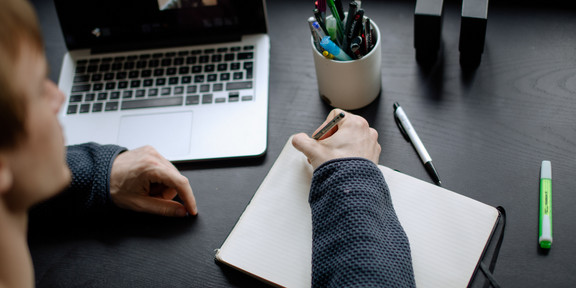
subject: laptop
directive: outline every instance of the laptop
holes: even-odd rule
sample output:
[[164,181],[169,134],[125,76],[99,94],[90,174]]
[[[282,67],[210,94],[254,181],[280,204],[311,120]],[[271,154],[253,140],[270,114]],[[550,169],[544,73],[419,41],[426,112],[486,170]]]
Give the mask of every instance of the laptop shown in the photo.
[[92,141],[102,144],[116,144],[132,149],[147,145],[155,147],[164,157],[173,162],[254,157],[264,155],[267,147],[268,84],[270,48],[265,4],[263,0],[103,0],[94,1],[54,0],[68,50],[64,58],[58,86],[68,97],[59,115],[68,146]]

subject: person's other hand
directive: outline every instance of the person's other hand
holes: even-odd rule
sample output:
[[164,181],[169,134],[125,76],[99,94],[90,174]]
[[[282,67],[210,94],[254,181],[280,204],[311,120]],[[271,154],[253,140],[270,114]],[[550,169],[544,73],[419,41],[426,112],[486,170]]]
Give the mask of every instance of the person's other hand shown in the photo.
[[331,130],[318,140],[313,139],[304,133],[294,135],[292,142],[295,148],[304,153],[313,167],[315,169],[325,162],[334,159],[349,157],[361,157],[370,160],[376,164],[378,164],[381,147],[377,141],[378,137],[377,131],[369,126],[368,122],[364,118],[338,109],[333,109],[329,114],[325,121],[313,134],[319,131],[325,125],[332,120],[334,116],[341,112],[345,112],[345,117]]
[[[188,214],[197,215],[197,209],[195,199],[187,178],[180,173],[173,164],[162,156],[152,146],[145,146],[134,150],[130,150],[119,154],[113,163],[110,182],[110,193],[113,202],[120,208],[166,216],[182,217]],[[173,200],[177,194],[185,205]]]

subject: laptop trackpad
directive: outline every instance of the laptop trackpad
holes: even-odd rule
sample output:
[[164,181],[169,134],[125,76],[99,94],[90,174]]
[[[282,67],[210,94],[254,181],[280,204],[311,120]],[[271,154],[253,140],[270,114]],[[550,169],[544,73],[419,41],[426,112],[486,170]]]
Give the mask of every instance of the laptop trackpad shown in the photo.
[[168,158],[176,156],[189,154],[192,123],[192,112],[180,112],[176,113],[168,113],[144,115],[139,115],[123,116],[121,120],[118,139],[118,144],[126,147],[130,149],[134,149],[146,145],[151,145],[159,151],[163,156]]

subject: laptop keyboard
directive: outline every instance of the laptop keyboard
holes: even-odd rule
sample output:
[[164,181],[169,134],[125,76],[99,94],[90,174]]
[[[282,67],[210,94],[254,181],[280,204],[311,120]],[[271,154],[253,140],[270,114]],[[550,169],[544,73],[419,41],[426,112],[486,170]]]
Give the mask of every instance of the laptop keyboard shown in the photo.
[[189,105],[210,105],[254,100],[252,93],[240,93],[244,90],[253,88],[253,70],[254,46],[232,46],[213,49],[193,50],[180,50],[161,53],[145,54],[138,54],[126,56],[83,59],[77,61],[75,74],[66,113],[71,114],[98,113],[113,111]]

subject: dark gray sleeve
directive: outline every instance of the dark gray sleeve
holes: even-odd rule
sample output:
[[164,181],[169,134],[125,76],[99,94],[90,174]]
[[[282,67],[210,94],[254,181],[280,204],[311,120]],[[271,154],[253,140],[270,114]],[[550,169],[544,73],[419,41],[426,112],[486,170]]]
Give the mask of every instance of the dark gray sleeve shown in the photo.
[[67,162],[72,174],[72,182],[66,190],[51,199],[34,207],[31,212],[31,217],[72,216],[90,216],[105,213],[109,208],[114,207],[110,197],[110,178],[112,166],[114,160],[118,154],[126,150],[126,148],[114,145],[101,145],[94,143],[88,143],[67,147]]
[[397,217],[392,204],[388,188],[381,172],[375,164],[363,158],[346,158],[326,162],[314,172],[309,200],[312,210],[313,232],[312,287],[415,287],[415,283],[408,239]]

